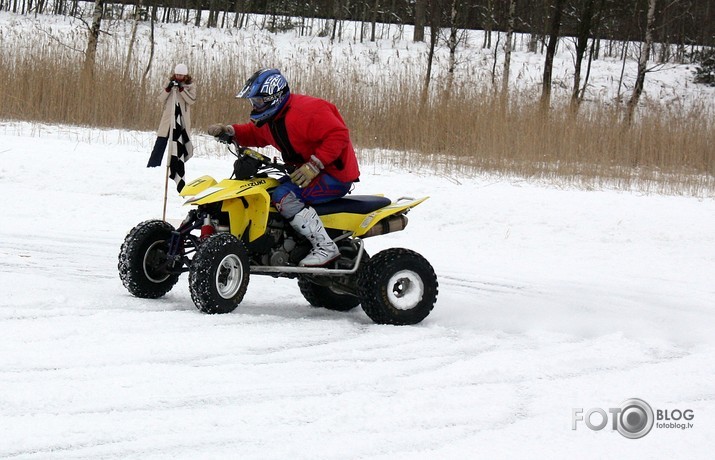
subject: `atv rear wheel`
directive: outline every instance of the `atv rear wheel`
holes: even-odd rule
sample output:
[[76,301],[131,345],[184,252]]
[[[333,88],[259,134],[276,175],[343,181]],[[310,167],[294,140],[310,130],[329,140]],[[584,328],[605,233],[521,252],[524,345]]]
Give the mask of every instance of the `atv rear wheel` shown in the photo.
[[159,220],[150,220],[141,223],[134,227],[127,235],[121,247],[118,259],[118,271],[123,284],[131,294],[137,297],[153,299],[161,297],[171,290],[179,278],[179,274],[167,271],[167,256],[171,234],[174,230],[172,224]]
[[242,300],[246,292],[249,280],[249,259],[247,251],[243,243],[236,237],[228,233],[220,233],[210,237],[201,243],[195,254],[191,264],[189,276],[189,285],[192,298],[197,308],[203,312],[211,314],[220,314],[232,312]]
[[364,264],[359,273],[358,286],[362,307],[366,314],[375,322],[381,324],[406,325],[418,323],[428,316],[434,306],[438,291],[438,284],[435,272],[429,262],[421,255],[408,249],[392,248],[380,252]]
[[305,299],[314,307],[324,308],[335,311],[348,311],[360,304],[359,298],[353,295],[340,293],[335,291],[328,286],[317,284],[304,277],[298,278],[298,285],[301,292]]

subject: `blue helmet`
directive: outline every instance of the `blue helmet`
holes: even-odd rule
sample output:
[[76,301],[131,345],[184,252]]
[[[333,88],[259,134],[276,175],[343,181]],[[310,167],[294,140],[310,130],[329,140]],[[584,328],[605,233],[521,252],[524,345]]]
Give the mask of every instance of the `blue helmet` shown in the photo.
[[290,93],[288,83],[285,78],[278,69],[261,69],[253,74],[246,82],[244,86],[235,97],[249,99],[252,105],[253,109],[250,115],[251,120],[256,123],[262,123],[268,120],[280,111],[287,101]]

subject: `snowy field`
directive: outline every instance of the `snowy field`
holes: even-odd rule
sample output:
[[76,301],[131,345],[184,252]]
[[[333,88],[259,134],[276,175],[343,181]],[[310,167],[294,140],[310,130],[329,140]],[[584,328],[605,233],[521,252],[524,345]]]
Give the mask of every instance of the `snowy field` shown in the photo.
[[[407,230],[366,241],[371,255],[386,247],[409,247],[429,258],[439,276],[440,292],[434,312],[417,327],[375,326],[359,308],[347,314],[312,308],[301,296],[295,281],[253,276],[244,302],[231,315],[211,316],[197,312],[191,300],[185,275],[165,298],[151,301],[134,298],[123,288],[117,273],[117,253],[127,231],[142,220],[161,217],[164,169],[145,169],[153,134],[12,123],[0,124],[0,192],[4,197],[0,244],[0,458],[276,458],[379,459],[502,458],[712,458],[715,421],[715,200],[688,197],[648,196],[624,192],[571,190],[491,177],[436,177],[428,171],[405,171],[363,162],[358,192],[432,197],[411,212]],[[610,427],[593,432],[581,422],[572,430],[572,409],[611,408],[632,397],[645,399],[654,409],[692,411],[691,429],[654,427],[645,437],[631,441]],[[206,173],[221,177],[230,172],[231,159],[198,155],[187,164],[189,179]],[[168,217],[182,218],[186,210],[171,188]],[[195,138],[197,153],[212,148],[207,137]]]
[[[166,297],[151,301],[130,297],[117,275],[117,253],[127,231],[143,220],[161,217],[165,170],[144,168],[155,137],[150,133],[2,122],[0,126],[0,192],[4,197],[0,231],[0,458],[22,459],[173,458],[347,459],[582,458],[712,458],[715,437],[715,200],[599,190],[585,191],[490,176],[460,177],[397,169],[364,161],[356,194],[383,193],[390,197],[430,195],[430,199],[410,212],[407,230],[365,242],[371,255],[386,247],[409,247],[432,261],[441,289],[434,312],[421,324],[409,327],[375,326],[359,308],[343,314],[309,307],[293,281],[252,276],[244,302],[231,315],[202,315],[192,304],[185,275]],[[276,66],[329,56],[335,69],[353,62],[367,83],[384,78],[383,71],[422,72],[427,45],[410,43],[411,30],[393,30],[391,38],[363,46],[348,39],[331,47],[326,39],[157,24],[157,54],[199,64],[210,51],[236,47],[266,51]],[[631,441],[610,427],[594,432],[580,420],[573,431],[573,409],[616,408],[627,398],[641,398],[657,410],[695,414],[686,429],[655,426],[644,438]],[[700,105],[713,111],[715,89],[692,84],[692,65],[667,65],[647,75],[644,101],[680,110]],[[65,45],[85,40],[78,19],[21,16],[0,13],[2,41],[12,50],[20,40],[50,34]],[[622,62],[610,57],[594,62],[586,100],[612,105],[618,93]],[[196,157],[187,164],[188,177],[229,175],[232,159],[219,156],[213,140],[196,136]],[[489,85],[493,50],[481,50],[476,33],[461,51],[457,73]],[[538,94],[543,56],[517,50],[512,55],[512,87]],[[570,91],[573,57],[565,40],[555,59],[554,97],[565,101]],[[111,34],[100,41],[100,54],[125,53],[130,23],[110,23]],[[187,210],[171,187],[167,217],[180,220]],[[635,77],[635,61],[628,61],[620,93],[628,97]],[[148,29],[141,26],[135,57],[147,54]],[[441,48],[435,72],[444,72],[448,56]],[[156,64],[151,78],[162,78],[167,70]],[[381,152],[363,152],[365,158],[380,157]]]

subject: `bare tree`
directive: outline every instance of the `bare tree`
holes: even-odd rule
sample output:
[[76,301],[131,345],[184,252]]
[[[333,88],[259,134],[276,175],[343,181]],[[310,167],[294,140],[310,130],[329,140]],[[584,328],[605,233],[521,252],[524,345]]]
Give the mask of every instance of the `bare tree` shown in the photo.
[[621,88],[623,87],[623,81],[625,73],[625,68],[627,59],[628,51],[628,43],[630,42],[624,40],[622,43],[621,60],[621,68],[619,76],[618,88],[617,93],[616,99],[619,104],[622,102]]
[[[353,20],[369,25],[374,19],[376,0],[320,0],[293,2],[285,0],[167,0],[162,2],[155,0],[144,0],[144,5],[158,5],[162,15],[154,19],[163,22],[190,22],[197,26],[224,27],[233,11],[237,13],[232,21],[235,27],[244,27],[247,14],[260,13],[272,18],[284,17],[317,18],[342,21]],[[654,43],[664,43],[658,48],[661,60],[671,58],[670,54],[675,50],[679,59],[686,59],[700,46],[715,47],[715,0],[660,0],[656,8],[657,23],[654,32]],[[491,49],[492,31],[506,31],[509,0],[462,0],[460,8],[461,26],[467,29],[484,29],[483,47]],[[648,0],[605,0],[609,18],[603,29],[599,32],[599,37],[610,41],[632,39],[646,21]],[[529,50],[535,52],[539,46],[545,47],[554,0],[519,0],[516,12],[518,31],[530,34]],[[413,41],[424,41],[431,0],[380,0],[377,20],[389,18],[403,24],[408,16],[414,19]],[[0,10],[23,14],[41,14],[45,11],[54,14],[76,16],[85,3],[78,0],[0,0]],[[588,0],[563,0],[564,23],[561,27],[570,35],[577,35],[581,11]],[[567,15],[567,6],[579,9],[576,16]],[[118,6],[136,4],[136,0],[114,2]],[[442,10],[443,20],[449,18],[449,9]],[[637,4],[642,10],[634,14],[632,5]],[[336,5],[341,4],[341,11],[336,15]],[[366,37],[370,33],[368,27],[362,34]],[[205,11],[208,17],[201,18]]]
[[650,51],[653,44],[653,33],[655,26],[655,14],[656,0],[648,0],[648,8],[646,29],[645,36],[645,40],[641,45],[636,81],[634,87],[633,92],[628,104],[627,120],[629,124],[632,120],[634,112],[644,87],[645,76],[648,70],[647,65],[650,55]]
[[427,101],[429,92],[429,86],[431,79],[431,74],[435,48],[439,33],[441,10],[441,0],[431,0],[430,5],[430,15],[429,19],[430,23],[430,46],[428,56],[427,68],[421,97],[421,103],[420,108],[424,107]]
[[424,35],[426,10],[427,0],[415,0],[415,11],[414,24],[413,41],[424,41]]
[[504,70],[502,78],[502,93],[503,101],[506,102],[507,98],[508,90],[512,44],[514,29],[515,17],[517,0],[510,0],[509,7],[506,39],[504,47],[505,51],[504,64]]
[[484,40],[481,48],[491,48],[492,44],[492,33],[495,22],[495,9],[493,0],[486,0],[486,5],[482,8],[484,8],[483,16],[484,20]]
[[577,105],[580,105],[584,98],[590,75],[593,61],[594,59],[598,59],[598,52],[600,45],[600,39],[596,37],[600,33],[605,12],[606,0],[599,0],[599,6],[593,18],[591,30],[591,44],[588,59],[586,73],[581,90],[578,91],[577,98]]
[[376,27],[377,19],[380,8],[380,0],[374,0],[374,5],[371,14],[371,30],[370,41],[375,43],[376,37]]
[[87,46],[85,53],[85,59],[83,69],[83,75],[90,78],[93,72],[99,38],[101,27],[101,23],[103,12],[104,0],[95,0],[95,4],[92,21],[89,31]]
[[201,0],[195,0],[196,17],[195,18],[194,23],[195,27],[199,27],[201,26],[202,14],[203,11],[201,5]]
[[447,45],[449,49],[449,58],[447,80],[446,97],[450,96],[454,79],[454,75],[457,62],[456,57],[456,53],[459,40],[459,31],[457,27],[458,7],[459,0],[450,0],[450,27],[449,36],[447,41]]
[[342,4],[343,0],[333,0],[333,24],[331,36],[331,42],[334,42],[337,36],[338,41],[340,42],[342,38],[342,25],[345,12],[349,7],[349,1],[347,1],[345,5]]
[[147,75],[148,75],[150,71],[152,66],[155,48],[155,35],[154,31],[155,25],[155,18],[157,7],[155,3],[152,8],[152,12],[150,16],[150,49],[148,62],[142,77],[141,86],[145,89]]
[[575,68],[571,102],[572,108],[576,108],[578,104],[581,81],[581,70],[584,57],[591,35],[592,24],[594,13],[594,6],[595,0],[585,0],[583,4],[583,9],[579,17],[577,29],[575,53]]
[[559,37],[564,0],[553,0],[551,7],[551,22],[543,75],[542,87],[541,106],[543,110],[547,110],[550,105],[551,89],[553,66],[553,61]]
[[129,79],[130,75],[129,68],[130,68],[134,45],[136,40],[136,36],[139,19],[143,8],[143,0],[138,0],[136,5],[135,5],[133,17],[132,27],[130,39],[128,46],[127,56],[125,61],[124,72],[124,79]]

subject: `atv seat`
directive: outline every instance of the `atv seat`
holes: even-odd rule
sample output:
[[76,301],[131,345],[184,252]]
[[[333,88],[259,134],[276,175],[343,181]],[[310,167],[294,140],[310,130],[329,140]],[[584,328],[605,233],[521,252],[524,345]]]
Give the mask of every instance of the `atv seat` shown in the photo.
[[340,198],[324,203],[312,205],[319,215],[331,214],[341,212],[345,213],[366,214],[377,210],[391,204],[391,200],[385,197],[373,195],[354,195]]

